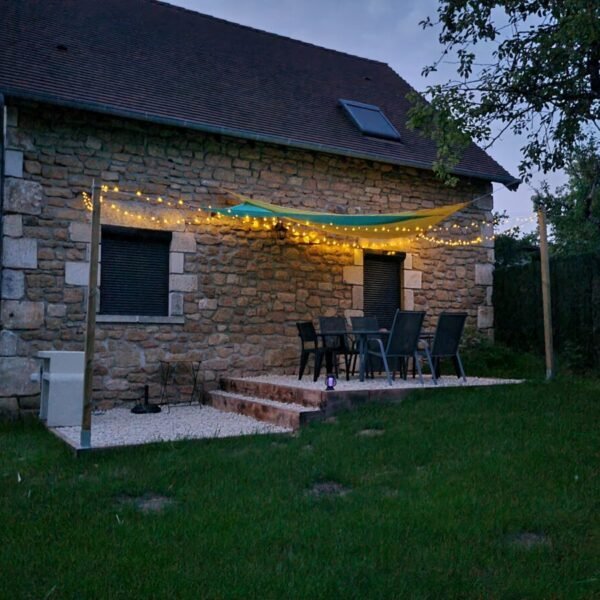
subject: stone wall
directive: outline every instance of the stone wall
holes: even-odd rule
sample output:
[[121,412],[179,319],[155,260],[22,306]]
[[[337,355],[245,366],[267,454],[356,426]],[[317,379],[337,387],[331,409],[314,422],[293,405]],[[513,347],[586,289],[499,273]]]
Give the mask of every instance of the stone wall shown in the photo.
[[[93,179],[122,189],[163,195],[166,201],[184,200],[187,211],[222,200],[219,185],[274,202],[303,208],[349,212],[389,212],[431,207],[477,197],[492,189],[488,183],[463,179],[455,190],[444,188],[426,171],[246,141],[30,103],[8,107],[2,295],[0,346],[0,412],[35,409],[39,386],[29,378],[37,369],[36,353],[41,350],[82,350],[89,259],[90,213],[83,207],[82,192],[89,191]],[[98,316],[94,396],[99,405],[140,398],[145,383],[150,383],[152,398],[158,394],[160,358],[179,357],[202,360],[201,380],[210,389],[222,375],[290,371],[297,367],[298,346],[295,322],[323,315],[362,314],[362,250],[298,243],[271,232],[205,222],[198,225],[175,224],[173,218],[167,227],[175,232],[171,246],[170,315],[164,318],[132,320]],[[493,319],[491,300],[493,245],[451,248],[411,242],[404,263],[404,308],[427,310],[430,327],[442,309],[467,309],[470,325],[491,331]],[[138,204],[142,217],[123,214],[130,201],[117,202],[121,213],[104,204],[103,223],[159,228],[149,217],[153,210]],[[473,205],[460,219],[491,219],[491,200]]]

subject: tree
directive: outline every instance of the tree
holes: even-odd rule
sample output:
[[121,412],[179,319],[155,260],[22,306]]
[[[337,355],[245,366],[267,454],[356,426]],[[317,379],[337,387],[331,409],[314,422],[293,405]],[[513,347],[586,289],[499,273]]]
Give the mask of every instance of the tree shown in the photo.
[[593,251],[600,251],[600,146],[594,137],[585,144],[575,148],[566,166],[566,172],[569,178],[567,184],[551,192],[548,185],[544,183],[533,199],[534,204],[542,204],[546,210],[548,222],[552,230],[552,251],[556,254],[577,254]]
[[497,235],[495,239],[495,266],[498,268],[521,265],[530,263],[532,259],[539,256],[539,241],[537,233],[523,233],[519,227],[515,227],[505,232]]
[[[546,172],[563,168],[573,148],[588,139],[594,129],[599,129],[600,111],[600,2],[596,0],[440,0],[437,23],[428,18],[420,23],[425,28],[440,26],[439,41],[445,48],[439,62],[422,70],[426,76],[436,71],[442,60],[456,59],[458,79],[439,85],[429,86],[424,92],[429,104],[413,94],[409,125],[423,131],[438,143],[438,157],[434,167],[439,174],[447,176],[460,157],[460,152],[471,139],[488,149],[506,130],[526,137],[519,169],[522,179],[529,179],[534,168]],[[491,60],[486,59],[492,46]]]

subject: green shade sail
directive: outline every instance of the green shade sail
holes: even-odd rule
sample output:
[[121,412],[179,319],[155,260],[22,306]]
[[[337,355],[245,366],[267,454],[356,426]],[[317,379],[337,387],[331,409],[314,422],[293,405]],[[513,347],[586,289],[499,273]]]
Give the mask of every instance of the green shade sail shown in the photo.
[[215,213],[252,221],[259,220],[287,221],[339,236],[375,240],[389,240],[414,236],[425,232],[452,214],[467,206],[470,202],[465,202],[431,209],[383,214],[340,214],[277,206],[266,202],[248,198],[233,192],[227,193],[240,200],[240,204],[227,208],[213,209]]

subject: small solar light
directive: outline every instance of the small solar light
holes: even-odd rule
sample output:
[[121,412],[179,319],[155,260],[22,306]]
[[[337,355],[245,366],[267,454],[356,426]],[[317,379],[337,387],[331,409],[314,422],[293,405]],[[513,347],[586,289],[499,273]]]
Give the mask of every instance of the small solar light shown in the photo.
[[329,374],[326,379],[327,387],[326,386],[326,391],[333,391],[337,382],[336,378],[333,374]]

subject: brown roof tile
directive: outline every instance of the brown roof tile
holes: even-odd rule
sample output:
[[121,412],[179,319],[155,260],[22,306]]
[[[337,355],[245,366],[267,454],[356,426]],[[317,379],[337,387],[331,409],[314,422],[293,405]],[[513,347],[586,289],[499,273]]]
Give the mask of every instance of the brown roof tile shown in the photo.
[[[0,0],[0,91],[9,96],[35,98],[46,101],[246,137],[429,169],[436,155],[433,143],[405,127],[409,85],[384,63],[353,56],[232,23],[153,0]],[[363,136],[337,106],[341,97],[379,106],[401,134],[402,143],[379,140]],[[482,150],[471,144],[456,171],[470,176],[506,183],[515,179]]]

